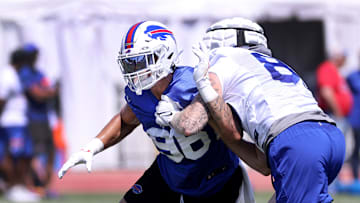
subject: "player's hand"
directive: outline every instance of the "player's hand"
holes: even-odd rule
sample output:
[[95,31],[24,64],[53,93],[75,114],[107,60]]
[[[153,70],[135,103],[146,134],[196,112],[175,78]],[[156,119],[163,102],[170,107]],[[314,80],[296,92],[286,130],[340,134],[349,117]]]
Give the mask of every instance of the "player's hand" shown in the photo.
[[155,117],[156,119],[156,123],[161,126],[170,126],[170,123],[175,115],[177,113],[181,110],[181,106],[166,95],[162,95],[161,98],[161,100],[156,107]]
[[68,170],[76,165],[83,163],[85,163],[87,168],[88,172],[92,172],[91,171],[92,160],[94,155],[91,151],[87,150],[88,151],[82,150],[78,152],[73,154],[65,163],[59,171],[58,173],[58,177],[61,179],[65,174]]
[[92,164],[93,156],[98,153],[104,149],[104,145],[102,141],[98,138],[95,138],[90,142],[80,151],[70,156],[70,157],[61,168],[58,173],[58,177],[61,179],[65,174],[68,170],[76,165],[83,163],[86,164],[86,169],[87,167],[88,172],[91,172],[91,168]]
[[195,81],[200,94],[204,102],[208,103],[216,99],[218,96],[217,92],[215,91],[211,85],[211,84],[208,73],[209,65],[209,57],[206,46],[203,42],[199,42],[199,46],[193,46],[192,49],[193,53],[198,57],[199,61],[199,62],[195,67],[193,74],[193,77]]
[[209,80],[208,75],[209,61],[209,57],[207,51],[206,45],[202,42],[199,42],[199,46],[194,45],[192,48],[193,53],[198,57],[199,61],[199,62],[195,67],[195,69],[193,75],[194,80],[198,83],[202,80]]

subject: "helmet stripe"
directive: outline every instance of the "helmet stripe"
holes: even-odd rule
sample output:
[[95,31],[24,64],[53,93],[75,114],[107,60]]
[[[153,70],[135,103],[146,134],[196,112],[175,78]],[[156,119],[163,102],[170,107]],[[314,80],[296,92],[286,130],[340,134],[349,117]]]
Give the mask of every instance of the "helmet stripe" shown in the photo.
[[144,23],[142,22],[140,22],[136,24],[131,27],[128,32],[126,36],[125,44],[125,48],[132,48],[133,46],[133,40],[136,30],[140,24]]
[[155,30],[150,32],[151,34],[158,33],[165,33],[174,34],[170,31],[165,29],[158,29],[160,30]]

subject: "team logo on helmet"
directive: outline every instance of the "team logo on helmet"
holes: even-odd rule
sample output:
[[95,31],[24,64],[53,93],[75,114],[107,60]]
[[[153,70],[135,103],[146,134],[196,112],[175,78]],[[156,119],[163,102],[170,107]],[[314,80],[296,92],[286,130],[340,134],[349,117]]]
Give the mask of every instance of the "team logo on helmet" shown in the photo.
[[154,39],[166,40],[167,36],[171,36],[175,41],[175,39],[172,32],[163,27],[156,25],[151,25],[147,27],[147,29],[143,32],[146,34],[151,38]]

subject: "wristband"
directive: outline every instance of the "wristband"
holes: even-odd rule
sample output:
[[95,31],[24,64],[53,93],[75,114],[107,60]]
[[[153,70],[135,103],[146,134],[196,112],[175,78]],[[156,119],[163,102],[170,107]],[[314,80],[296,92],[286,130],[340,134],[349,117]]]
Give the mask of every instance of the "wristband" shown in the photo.
[[211,85],[210,80],[206,77],[196,82],[198,90],[202,98],[205,103],[208,103],[214,100],[218,97],[218,94]]

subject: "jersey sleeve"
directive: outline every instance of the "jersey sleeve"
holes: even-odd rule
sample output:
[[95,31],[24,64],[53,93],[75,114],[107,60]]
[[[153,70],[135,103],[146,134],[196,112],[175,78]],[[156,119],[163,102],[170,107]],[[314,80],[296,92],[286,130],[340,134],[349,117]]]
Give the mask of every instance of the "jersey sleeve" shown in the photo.
[[179,67],[175,72],[173,78],[173,80],[169,86],[164,92],[169,97],[176,102],[177,102],[184,108],[188,105],[190,104],[194,97],[198,94],[198,90],[197,90],[195,81],[193,79],[193,68],[189,67]]

